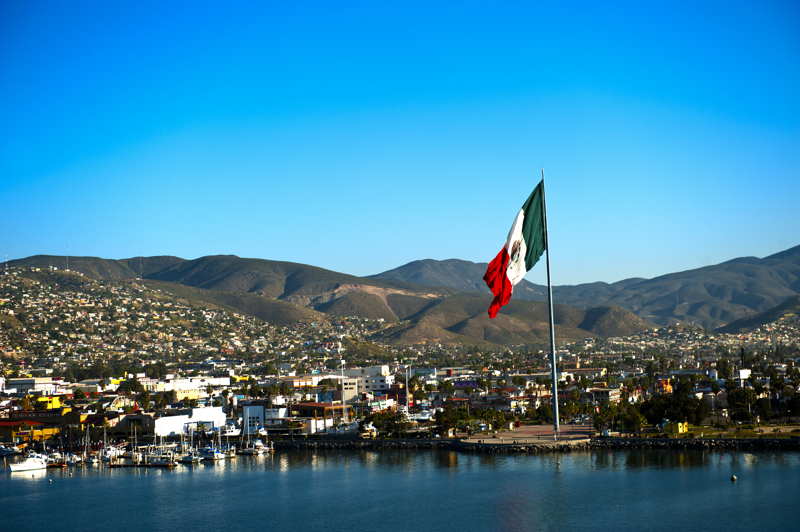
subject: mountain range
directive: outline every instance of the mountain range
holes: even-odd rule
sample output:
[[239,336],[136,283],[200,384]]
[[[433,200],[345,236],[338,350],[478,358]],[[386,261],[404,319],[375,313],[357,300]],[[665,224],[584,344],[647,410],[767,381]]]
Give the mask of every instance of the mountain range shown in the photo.
[[744,331],[753,329],[767,323],[772,323],[785,318],[795,318],[800,317],[800,295],[789,298],[779,305],[768,310],[750,317],[734,321],[720,328],[719,331],[726,333],[739,333]]
[[[597,306],[618,306],[634,312],[641,318],[660,325],[682,322],[713,328],[766,311],[800,292],[800,245],[764,258],[748,257],[738,258],[715,265],[664,275],[650,279],[634,278],[611,283],[600,282],[553,287],[554,301],[582,308]],[[430,286],[448,287],[465,292],[485,292],[482,277],[487,265],[454,259],[441,261],[429,260],[416,261],[371,277]],[[523,280],[514,290],[514,298],[544,301],[546,297],[546,287]]]
[[[493,321],[485,314],[491,297],[481,279],[487,265],[457,259],[416,261],[373,276],[360,277],[303,264],[226,255],[208,256],[190,260],[169,256],[139,257],[117,260],[92,257],[68,257],[39,255],[8,262],[10,266],[66,267],[96,279],[115,281],[136,278],[173,296],[217,304],[279,324],[328,319],[325,317],[354,315],[386,321],[387,327],[377,335],[384,341],[406,344],[433,343],[484,344],[540,344],[546,342],[548,334],[545,287],[524,281],[515,287],[513,300]],[[650,279],[629,279],[613,283],[595,283],[554,287],[556,334],[561,342],[591,336],[613,336],[631,334],[658,324],[686,322],[713,328],[767,311],[800,293],[800,246],[761,259],[749,257]]]

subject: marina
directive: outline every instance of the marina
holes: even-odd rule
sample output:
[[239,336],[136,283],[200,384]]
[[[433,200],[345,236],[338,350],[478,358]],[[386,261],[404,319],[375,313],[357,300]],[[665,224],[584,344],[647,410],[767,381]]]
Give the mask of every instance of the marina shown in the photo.
[[[241,455],[248,456],[260,456],[274,451],[274,443],[270,442],[264,443],[259,437],[253,440],[240,438],[237,433],[234,443],[228,437],[223,445],[220,432],[216,432],[216,440],[212,439],[209,444],[201,447],[195,446],[192,438],[188,441],[170,442],[158,441],[154,436],[152,444],[138,445],[135,437],[128,443],[109,444],[105,439],[97,444],[103,446],[96,450],[92,450],[91,441],[87,434],[85,441],[85,447],[82,451],[66,452],[39,444],[34,445],[2,446],[5,451],[1,458],[5,465],[4,469],[12,472],[73,467],[84,465],[90,466],[102,464],[110,468],[174,468],[179,464],[190,465],[199,463],[234,459]],[[242,445],[238,449],[235,442],[242,440]]]
[[[46,529],[57,519],[61,530],[83,530],[87,522],[117,530],[144,530],[206,529],[213,523],[224,523],[224,530],[249,530],[259,522],[273,530],[298,526],[298,511],[303,511],[303,529],[350,530],[506,530],[605,529],[626,530],[723,529],[728,530],[793,529],[794,503],[800,495],[800,452],[602,451],[539,455],[480,455],[450,451],[383,451],[284,451],[170,468],[118,468],[86,466],[0,474],[0,504],[4,509],[4,525],[11,529]],[[57,501],[74,501],[64,513]]]

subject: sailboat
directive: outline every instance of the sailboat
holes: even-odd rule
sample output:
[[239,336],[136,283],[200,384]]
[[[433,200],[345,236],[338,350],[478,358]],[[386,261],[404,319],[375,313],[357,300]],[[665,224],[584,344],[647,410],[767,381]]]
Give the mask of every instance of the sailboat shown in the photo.
[[[101,453],[101,457],[102,461],[107,462],[112,462],[124,453],[118,447],[111,445],[110,447],[107,440],[107,431],[105,426],[103,432],[103,447]],[[97,463],[97,459],[94,455],[87,460],[87,463]]]
[[[246,432],[246,443],[244,447],[238,451],[240,455],[260,456],[267,452],[273,451],[271,445],[265,445],[262,440],[258,438],[251,442],[251,428],[248,421]],[[260,436],[261,431],[257,432]]]
[[[138,449],[136,433],[136,425],[132,425],[133,433],[133,439],[130,450],[123,453],[119,456],[114,456],[110,458],[109,467],[131,467],[141,465],[143,458],[143,454]],[[130,460],[127,463],[118,458]]]
[[169,468],[177,466],[177,462],[174,457],[173,453],[167,451],[160,447],[154,447],[144,457],[144,465],[148,467],[162,467]]
[[164,467],[169,468],[177,466],[177,462],[172,451],[168,447],[164,445],[163,437],[154,435],[152,444],[147,447],[142,460],[141,466],[150,467]]
[[201,456],[192,449],[187,453],[178,458],[178,462],[182,464],[188,465],[199,464],[201,460]]
[[217,446],[214,446],[213,442],[208,446],[201,449],[200,452],[203,460],[208,461],[213,461],[225,459],[226,455],[220,450],[221,444],[221,432],[218,431],[218,436],[219,442]]
[[[226,446],[224,452],[226,458],[235,458],[237,453],[236,452],[236,447],[235,445],[231,445],[229,437],[226,434]],[[221,434],[220,436],[220,441],[221,439]]]
[[260,455],[261,453],[254,448],[251,444],[250,434],[251,430],[250,424],[248,419],[245,425],[245,442],[243,447],[238,450],[238,454],[243,455]]
[[[198,453],[194,447],[193,442],[193,430],[190,429],[190,444],[189,442],[188,452],[182,455],[178,458],[178,462],[188,465],[196,464],[201,461],[201,457]],[[186,451],[187,449],[184,448],[183,439],[183,434],[181,434],[181,446],[182,450]]]
[[200,452],[203,461],[212,461],[221,460],[225,458],[225,454],[217,448],[213,446],[209,446],[201,449]]
[[47,457],[47,468],[63,468],[67,467],[67,461],[65,456],[61,452],[57,451],[52,451]]

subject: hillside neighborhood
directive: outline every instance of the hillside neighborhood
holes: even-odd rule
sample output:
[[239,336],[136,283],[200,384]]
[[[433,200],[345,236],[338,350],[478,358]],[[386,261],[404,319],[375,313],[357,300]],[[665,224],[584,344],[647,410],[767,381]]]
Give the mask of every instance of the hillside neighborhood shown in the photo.
[[[63,268],[9,268],[0,275],[0,440],[14,444],[48,440],[74,444],[88,429],[125,437],[132,433],[171,438],[212,431],[241,435],[258,434],[274,438],[321,434],[349,434],[373,437],[409,436],[446,437],[456,434],[490,434],[524,424],[546,424],[552,422],[550,371],[544,346],[524,345],[500,347],[384,344],[375,339],[388,324],[383,320],[350,316],[279,326],[220,307],[179,298],[149,287],[138,280],[100,281]],[[800,414],[800,316],[789,312],[778,319],[745,332],[721,333],[683,326],[653,328],[633,335],[603,338],[595,336],[559,345],[559,400],[562,422],[592,426],[598,432],[689,431],[680,423],[721,428],[791,420]]]

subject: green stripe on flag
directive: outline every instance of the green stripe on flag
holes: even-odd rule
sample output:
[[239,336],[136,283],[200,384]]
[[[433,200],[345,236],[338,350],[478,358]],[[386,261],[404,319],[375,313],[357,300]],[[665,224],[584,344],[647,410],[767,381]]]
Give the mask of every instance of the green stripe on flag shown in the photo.
[[526,270],[530,270],[539,259],[546,248],[545,236],[544,213],[544,184],[542,180],[534,190],[524,204],[522,208],[524,215],[524,220],[522,229],[522,233],[527,249],[525,260],[526,266]]

